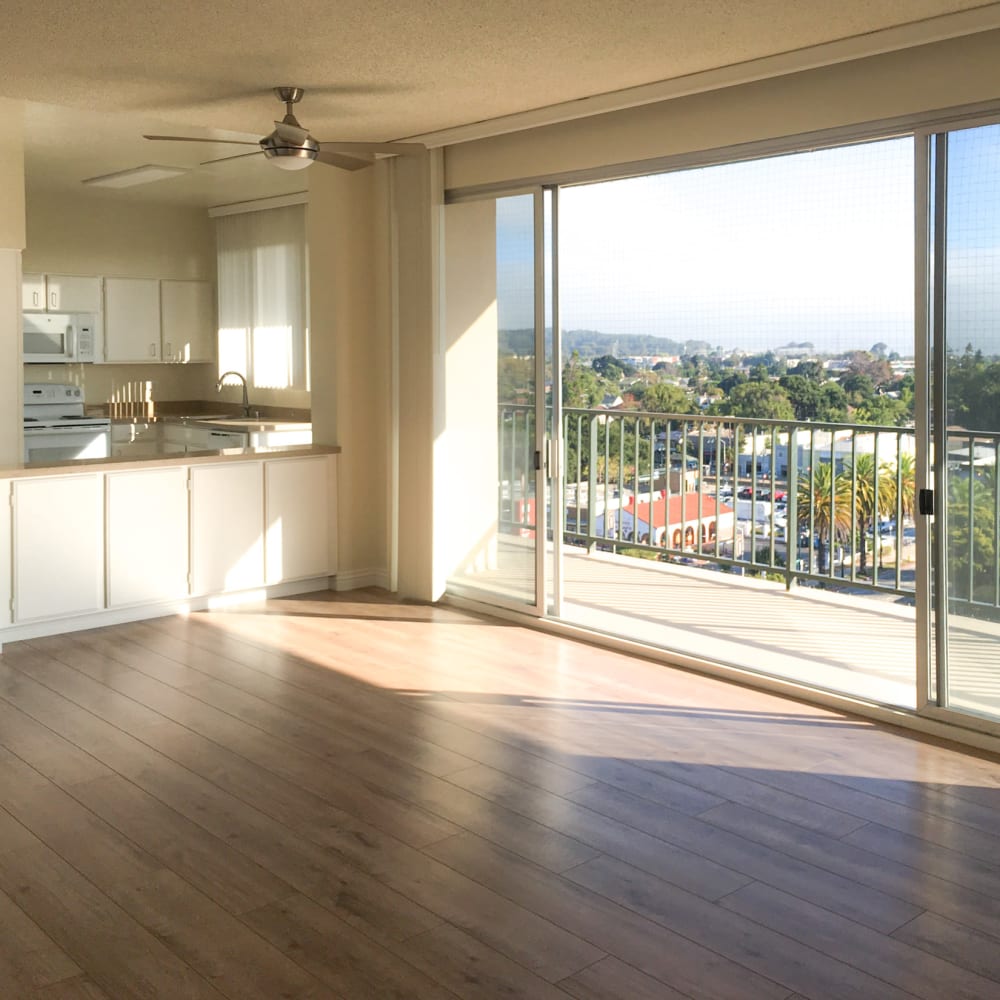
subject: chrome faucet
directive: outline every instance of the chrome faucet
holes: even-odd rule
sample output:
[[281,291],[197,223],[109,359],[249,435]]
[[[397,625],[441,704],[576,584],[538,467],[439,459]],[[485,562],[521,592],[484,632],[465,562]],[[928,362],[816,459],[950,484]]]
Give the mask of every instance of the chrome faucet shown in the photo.
[[218,378],[216,386],[216,391],[221,392],[225,379],[230,376],[236,377],[242,384],[242,406],[245,418],[249,418],[251,414],[248,396],[248,390],[246,378],[238,372],[234,371],[227,371]]

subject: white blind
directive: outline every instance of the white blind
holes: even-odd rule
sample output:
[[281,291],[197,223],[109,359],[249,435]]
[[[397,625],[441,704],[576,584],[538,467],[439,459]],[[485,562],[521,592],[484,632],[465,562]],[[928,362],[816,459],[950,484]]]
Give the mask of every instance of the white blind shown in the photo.
[[305,205],[296,205],[216,218],[219,319],[219,372],[239,371],[253,387],[276,389],[308,389],[307,259],[305,233]]

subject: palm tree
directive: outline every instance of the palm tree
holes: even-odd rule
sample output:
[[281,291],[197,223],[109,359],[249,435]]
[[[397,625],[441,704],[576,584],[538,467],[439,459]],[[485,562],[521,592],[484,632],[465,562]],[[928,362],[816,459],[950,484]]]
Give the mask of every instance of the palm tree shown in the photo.
[[853,487],[856,514],[860,540],[860,574],[864,576],[867,572],[867,547],[866,542],[869,526],[875,524],[880,515],[889,513],[894,509],[896,485],[895,477],[889,465],[883,462],[876,468],[873,454],[865,453],[857,456],[854,464],[846,464],[840,477],[844,483],[845,492],[849,495]]
[[851,523],[850,488],[841,481],[841,477],[833,477],[833,466],[829,463],[819,463],[810,475],[806,474],[800,478],[796,498],[799,526],[808,528],[811,522],[817,536],[818,572],[823,575],[827,570],[827,549],[836,537],[845,537],[849,532]]

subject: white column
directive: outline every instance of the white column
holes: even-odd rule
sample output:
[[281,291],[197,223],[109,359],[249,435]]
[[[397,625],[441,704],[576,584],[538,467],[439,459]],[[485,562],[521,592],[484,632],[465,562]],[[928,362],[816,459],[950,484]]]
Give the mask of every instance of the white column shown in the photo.
[[22,337],[21,330],[21,253],[25,246],[24,164],[23,139],[23,103],[0,98],[0,134],[4,135],[0,148],[0,270],[0,467],[18,464],[23,458],[22,412],[23,394]]

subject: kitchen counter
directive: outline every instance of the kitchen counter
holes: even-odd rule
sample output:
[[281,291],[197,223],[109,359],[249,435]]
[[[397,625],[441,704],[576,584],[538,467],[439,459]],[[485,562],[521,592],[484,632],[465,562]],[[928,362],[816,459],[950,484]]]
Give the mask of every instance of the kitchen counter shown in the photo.
[[242,432],[262,432],[278,430],[311,430],[311,422],[293,419],[266,417],[252,417],[248,418],[211,414],[165,414],[151,417],[111,417],[112,426],[127,426],[169,424],[177,424],[207,426],[216,429],[231,429]]
[[248,461],[285,455],[313,456],[339,454],[342,447],[335,445],[288,445],[271,447],[235,448],[193,451],[186,454],[162,454],[137,457],[127,456],[114,456],[107,458],[72,460],[49,463],[23,463],[0,469],[0,479],[13,479],[64,475],[79,472],[111,471],[128,468],[151,468],[218,463],[220,459],[227,461]]

